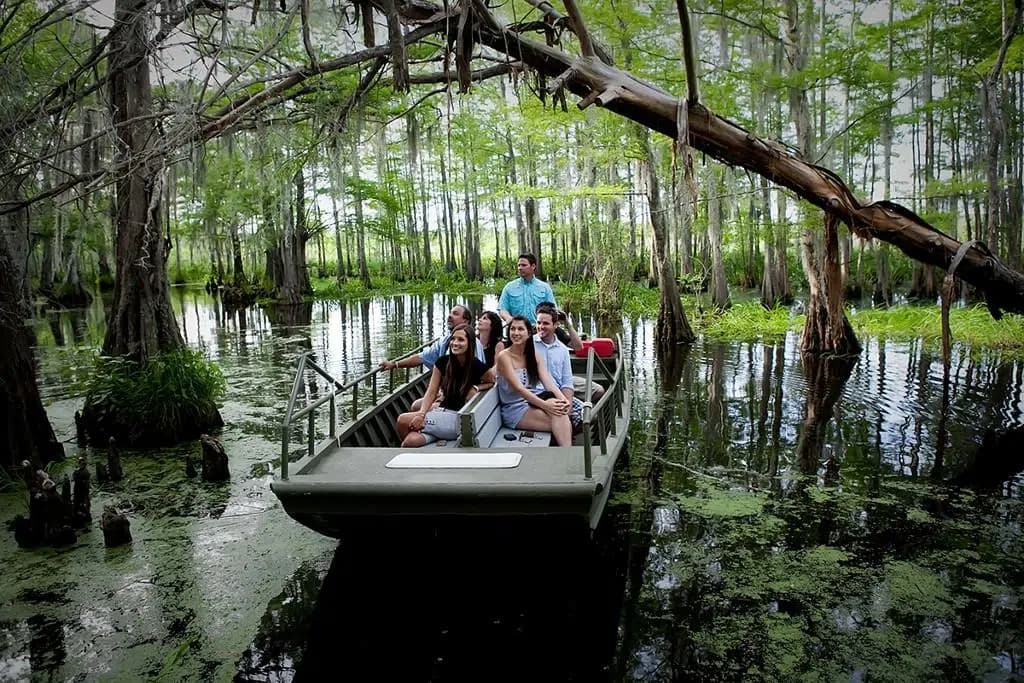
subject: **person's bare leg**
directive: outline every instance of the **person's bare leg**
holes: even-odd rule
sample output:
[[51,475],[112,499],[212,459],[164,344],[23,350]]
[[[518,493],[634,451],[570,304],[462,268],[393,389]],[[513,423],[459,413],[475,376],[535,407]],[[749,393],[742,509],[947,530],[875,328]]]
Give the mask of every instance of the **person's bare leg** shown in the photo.
[[400,441],[404,440],[411,430],[411,422],[413,418],[417,413],[413,412],[403,413],[397,418],[396,425],[397,430]]
[[401,447],[406,448],[418,448],[425,445],[426,441],[422,434],[417,431],[409,432],[403,441]]
[[524,430],[551,432],[556,444],[560,446],[566,446],[571,445],[572,437],[572,427],[567,415],[557,416],[551,416],[546,412],[538,408],[530,407],[516,426],[516,429]]

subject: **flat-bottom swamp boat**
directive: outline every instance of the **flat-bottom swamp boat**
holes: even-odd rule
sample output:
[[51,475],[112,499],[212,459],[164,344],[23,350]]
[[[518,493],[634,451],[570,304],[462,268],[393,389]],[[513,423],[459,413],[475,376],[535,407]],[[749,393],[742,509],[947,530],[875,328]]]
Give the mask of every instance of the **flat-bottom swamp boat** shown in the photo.
[[[502,426],[496,388],[477,394],[459,413],[461,431],[458,440],[434,443],[417,449],[401,449],[395,422],[426,390],[430,372],[410,378],[377,401],[378,368],[348,383],[338,382],[306,355],[302,355],[282,429],[281,475],[270,485],[288,514],[304,525],[328,536],[338,537],[359,522],[422,518],[546,516],[575,519],[596,528],[610,493],[613,469],[626,444],[631,396],[619,339],[612,354],[601,359],[589,348],[587,357],[571,359],[579,397],[587,397],[595,381],[605,387],[605,394],[594,404],[584,401],[583,427],[570,447],[552,446],[550,433],[515,430]],[[306,407],[296,405],[307,371],[323,376],[332,390],[321,397],[307,397]],[[290,438],[296,424],[306,420],[306,446],[297,459],[290,449]],[[329,405],[328,437],[317,444],[314,411]],[[350,393],[353,420],[336,432],[337,412],[348,399]],[[372,405],[359,412],[359,393],[372,395]]]

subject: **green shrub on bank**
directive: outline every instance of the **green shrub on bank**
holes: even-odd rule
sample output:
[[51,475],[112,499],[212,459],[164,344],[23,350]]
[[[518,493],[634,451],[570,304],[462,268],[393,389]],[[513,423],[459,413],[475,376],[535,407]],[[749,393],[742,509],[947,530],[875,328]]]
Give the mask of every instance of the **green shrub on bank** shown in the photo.
[[90,432],[90,438],[99,440],[113,435],[122,444],[145,445],[161,445],[197,436],[198,432],[217,425],[220,419],[216,404],[225,396],[225,380],[218,366],[208,361],[202,353],[193,349],[183,348],[151,358],[145,365],[123,358],[98,357],[95,373],[88,382],[86,404],[83,413]]

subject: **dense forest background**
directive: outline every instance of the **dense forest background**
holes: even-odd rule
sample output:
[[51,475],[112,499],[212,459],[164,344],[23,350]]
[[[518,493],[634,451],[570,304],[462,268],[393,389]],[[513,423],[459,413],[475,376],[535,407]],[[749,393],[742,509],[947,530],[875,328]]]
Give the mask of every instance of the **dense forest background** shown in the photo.
[[[822,223],[788,191],[697,154],[690,175],[666,138],[655,140],[649,154],[634,124],[594,107],[581,111],[546,79],[471,41],[473,72],[458,71],[459,44],[444,50],[443,35],[408,46],[408,73],[391,68],[388,17],[361,2],[119,2],[118,9],[140,17],[137,59],[150,61],[151,100],[130,119],[116,120],[111,83],[121,65],[110,52],[114,9],[109,2],[7,3],[0,14],[4,156],[0,214],[4,235],[35,292],[57,300],[78,301],[88,282],[111,283],[116,229],[115,180],[134,169],[120,150],[125,127],[142,127],[151,189],[148,209],[160,212],[170,280],[259,284],[276,299],[293,302],[311,294],[311,278],[396,280],[510,277],[520,250],[539,254],[545,279],[602,283],[601,308],[616,311],[622,283],[654,277],[647,164],[655,163],[665,201],[669,257],[684,289],[711,288],[717,306],[729,305],[729,288],[760,288],[766,305],[786,300],[804,284],[799,245],[802,229]],[[958,240],[981,239],[1012,268],[1021,257],[1024,75],[1022,41],[1003,42],[1015,8],[1005,1],[785,3],[754,5],[726,0],[691,4],[702,100],[709,108],[762,138],[781,141],[809,161],[831,169],[865,199],[893,199]],[[620,67],[675,94],[687,92],[675,2],[579,2],[591,32]],[[891,302],[894,289],[934,301],[941,278],[932,266],[916,264],[888,246],[842,231],[838,244],[846,292]],[[558,47],[576,49],[564,15],[543,2],[492,7],[495,16]]]

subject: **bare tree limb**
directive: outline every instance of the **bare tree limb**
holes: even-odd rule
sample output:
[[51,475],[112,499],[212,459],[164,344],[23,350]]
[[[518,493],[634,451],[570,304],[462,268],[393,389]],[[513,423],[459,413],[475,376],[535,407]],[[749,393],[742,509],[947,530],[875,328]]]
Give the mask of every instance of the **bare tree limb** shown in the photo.
[[393,77],[393,87],[396,92],[409,92],[409,71],[404,37],[401,28],[400,17],[394,0],[382,0],[391,48],[391,57]]
[[318,60],[312,42],[309,23],[310,5],[309,0],[299,0],[300,9],[303,45],[309,59],[310,68],[314,71],[319,71]]
[[676,4],[681,26],[683,55],[687,82],[688,104],[696,104],[700,101],[695,52],[694,39],[686,0],[676,0]]
[[588,31],[587,30],[582,16],[576,4],[575,0],[564,0],[567,12],[571,20],[574,31],[580,43],[581,52],[584,57],[592,57],[596,56],[595,50]]
[[[479,82],[491,78],[523,70],[524,66],[521,62],[505,62],[489,67],[472,71],[469,75],[470,80],[474,82]],[[410,75],[410,84],[424,84],[447,83],[449,79],[448,75],[442,72],[434,72],[425,74],[416,74]]]

